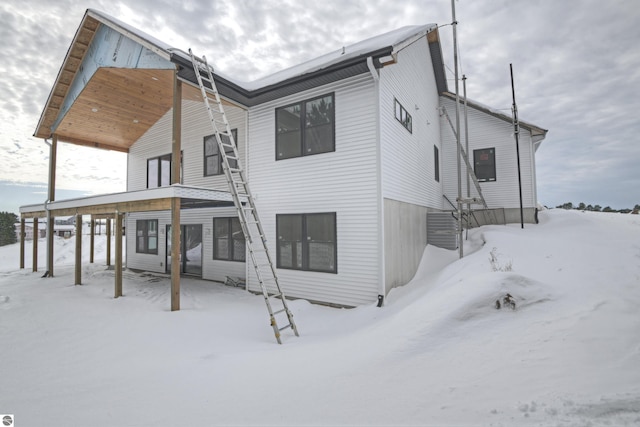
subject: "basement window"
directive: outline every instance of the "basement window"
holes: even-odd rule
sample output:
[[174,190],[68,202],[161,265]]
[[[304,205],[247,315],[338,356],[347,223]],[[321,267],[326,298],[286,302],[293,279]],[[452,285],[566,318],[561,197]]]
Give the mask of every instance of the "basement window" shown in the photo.
[[326,95],[276,109],[276,160],[298,157],[335,151],[335,124],[334,93]]
[[236,217],[227,217],[223,218],[213,218],[213,225],[214,234],[213,239],[213,259],[219,260],[236,261],[245,261],[246,257],[246,252],[245,237],[238,218]]
[[479,182],[489,182],[496,181],[495,148],[487,148],[483,149],[474,150],[473,154],[474,162],[474,172]]
[[158,219],[154,220],[136,220],[136,253],[158,254]]
[[337,273],[337,250],[336,213],[314,213],[312,214],[284,214],[276,215],[276,233],[278,238],[277,247],[277,268]]
[[400,104],[396,98],[394,98],[394,102],[395,118],[412,134],[412,118],[405,108]]
[[[204,136],[204,176],[212,176],[224,174],[223,163],[223,159],[220,153],[215,134]],[[238,164],[237,160],[233,159],[229,159],[230,167],[237,168]],[[233,139],[237,147],[237,129],[232,129],[231,134],[232,132]],[[229,147],[224,149],[227,155],[233,155],[233,148]],[[226,144],[230,142],[228,136],[221,135],[221,140]]]

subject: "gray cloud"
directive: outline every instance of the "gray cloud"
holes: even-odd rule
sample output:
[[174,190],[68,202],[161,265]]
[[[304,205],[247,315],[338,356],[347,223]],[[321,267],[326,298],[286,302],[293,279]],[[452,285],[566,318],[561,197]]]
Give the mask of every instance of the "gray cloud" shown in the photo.
[[[539,201],[552,206],[567,201],[626,207],[640,202],[640,176],[637,165],[640,155],[640,122],[636,116],[640,103],[635,93],[640,85],[640,50],[636,47],[640,36],[640,9],[634,1],[614,0],[605,3],[595,0],[540,0],[521,2],[506,0],[456,0],[461,69],[467,76],[469,98],[508,112],[512,104],[508,66],[513,62],[520,117],[550,130],[537,155]],[[0,4],[0,36],[7,51],[6,60],[0,63],[0,90],[3,95],[0,105],[0,161],[6,171],[11,164],[30,171],[27,181],[36,176],[46,182],[47,146],[31,137],[60,66],[86,7],[99,9],[179,48],[191,48],[204,55],[222,72],[245,81],[269,74],[347,45],[405,25],[430,23],[451,24],[450,0],[392,2],[379,0],[272,1],[227,0],[191,1],[161,0],[116,1],[60,0],[11,0]],[[440,31],[446,63],[452,69],[451,26],[443,26]],[[90,172],[99,183],[123,169],[98,167]],[[72,172],[62,172],[61,182],[79,180]],[[0,171],[0,179],[16,179]],[[16,141],[24,148],[15,151]],[[36,157],[22,152],[39,153]]]

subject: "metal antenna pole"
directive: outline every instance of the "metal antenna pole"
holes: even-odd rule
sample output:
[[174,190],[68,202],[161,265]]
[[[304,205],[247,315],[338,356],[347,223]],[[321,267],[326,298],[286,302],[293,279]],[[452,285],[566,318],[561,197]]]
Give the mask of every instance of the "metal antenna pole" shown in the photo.
[[455,10],[455,0],[451,0],[452,14],[454,61],[455,86],[456,104],[456,129],[457,151],[458,192],[457,205],[459,244],[459,257],[462,258],[464,254],[463,249],[462,213],[462,205],[461,201],[462,197],[461,157],[460,128],[460,110],[459,105],[460,101],[459,94],[458,64],[457,43],[457,24]]
[[524,229],[523,210],[522,187],[521,176],[521,170],[519,150],[519,125],[517,108],[515,96],[514,80],[513,75],[513,69],[512,64],[510,64],[511,84],[512,88],[513,108],[514,133],[516,145],[517,163],[518,176],[519,190],[520,214],[521,222],[521,228]]
[[[466,81],[466,75],[463,74],[462,78],[463,86],[464,108],[464,114],[465,136],[465,150],[466,160],[465,164],[467,169],[466,178],[467,199],[471,199],[470,188],[470,184],[469,157],[469,143],[468,120],[467,100]],[[467,221],[469,221],[469,217],[471,208],[471,204],[467,202]],[[465,235],[465,240],[468,239],[468,235],[469,225],[467,228]]]

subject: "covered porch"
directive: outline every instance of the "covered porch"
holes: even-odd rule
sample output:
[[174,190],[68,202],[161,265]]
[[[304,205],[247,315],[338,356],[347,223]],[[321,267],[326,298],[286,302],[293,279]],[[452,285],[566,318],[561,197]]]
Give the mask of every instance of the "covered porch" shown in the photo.
[[[24,206],[20,208],[21,220],[21,230],[24,230],[26,218],[33,218],[34,228],[37,228],[38,218],[50,218],[64,216],[76,216],[75,276],[74,285],[82,285],[82,215],[91,216],[91,229],[90,262],[94,262],[94,248],[93,244],[95,219],[107,218],[107,265],[110,265],[111,255],[110,239],[111,221],[115,221],[115,232],[117,237],[115,241],[115,268],[114,297],[117,298],[123,295],[123,255],[122,232],[125,214],[137,212],[171,211],[171,226],[172,240],[176,243],[171,246],[171,311],[180,309],[180,214],[181,210],[206,207],[215,207],[234,206],[230,193],[211,189],[183,186],[178,183],[170,186],[139,191],[96,196],[69,200],[56,201],[45,204]],[[47,268],[45,276],[54,277],[54,264],[53,235],[48,235]],[[20,268],[25,269],[25,233],[23,231],[20,238]],[[37,241],[35,239],[33,253],[33,272],[37,271],[38,262]]]

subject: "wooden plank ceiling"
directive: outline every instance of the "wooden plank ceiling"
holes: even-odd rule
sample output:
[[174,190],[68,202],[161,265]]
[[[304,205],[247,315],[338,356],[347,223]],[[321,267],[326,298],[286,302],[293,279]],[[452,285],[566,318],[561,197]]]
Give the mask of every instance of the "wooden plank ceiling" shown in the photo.
[[76,144],[127,152],[132,144],[138,139],[172,107],[173,97],[173,70],[126,69],[120,68],[99,68],[87,84],[55,131],[60,140]]

